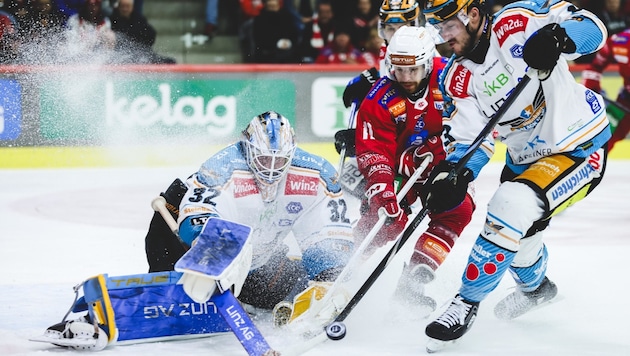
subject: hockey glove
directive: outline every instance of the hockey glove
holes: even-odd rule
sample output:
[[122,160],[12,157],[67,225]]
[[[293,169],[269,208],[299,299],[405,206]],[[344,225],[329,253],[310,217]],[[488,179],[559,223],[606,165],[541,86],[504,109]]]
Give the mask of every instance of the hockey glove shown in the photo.
[[439,213],[451,210],[460,205],[466,197],[468,185],[473,179],[473,173],[470,169],[466,168],[458,174],[455,173],[455,163],[443,160],[434,167],[423,187],[420,193],[422,205],[434,213]]
[[440,136],[434,136],[427,139],[425,143],[419,146],[410,146],[402,153],[399,159],[398,170],[399,174],[406,177],[411,177],[426,157],[430,157],[431,161],[417,182],[424,182],[435,165],[446,158],[446,154]]
[[407,214],[402,210],[397,201],[392,182],[391,184],[381,183],[376,183],[370,186],[365,194],[367,198],[362,202],[361,217],[355,229],[355,236],[360,237],[361,241],[371,230],[379,219],[380,216],[384,214],[387,218],[383,226],[374,238],[372,244],[374,246],[381,246],[390,241],[395,239],[403,231],[408,219]]
[[336,151],[340,154],[342,149],[345,147],[346,151],[345,153],[347,157],[352,157],[356,155],[356,151],[355,140],[356,129],[343,129],[345,130],[340,130],[335,133],[335,145]]
[[532,68],[545,71],[551,71],[555,66],[561,53],[574,53],[576,50],[576,45],[568,36],[564,28],[556,23],[552,23],[543,27],[530,36],[525,43],[523,47],[523,59]]
[[380,76],[378,70],[373,67],[371,69],[365,70],[358,76],[352,79],[348,84],[345,89],[343,93],[343,101],[346,108],[350,107],[353,101],[359,103],[363,100],[370,90],[372,86]]

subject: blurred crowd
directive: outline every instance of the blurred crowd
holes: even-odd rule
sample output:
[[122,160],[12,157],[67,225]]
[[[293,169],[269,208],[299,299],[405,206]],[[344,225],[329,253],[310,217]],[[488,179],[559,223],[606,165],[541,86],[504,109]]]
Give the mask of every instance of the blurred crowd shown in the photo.
[[[244,63],[364,63],[370,66],[377,60],[382,41],[378,34],[379,9],[383,0],[239,0],[240,6],[239,32]],[[610,35],[621,32],[630,26],[630,0],[571,0],[578,6],[588,9],[600,17],[606,25]],[[515,0],[486,0],[486,6],[493,13]],[[217,0],[208,0],[208,4],[213,4],[207,11],[217,17]],[[207,34],[211,36],[216,28],[216,24],[207,24]],[[591,61],[592,56],[576,61],[585,63]]]
[[0,0],[0,64],[67,64],[71,63],[130,64],[154,64],[175,63],[174,59],[158,55],[152,48],[156,38],[156,31],[141,13],[142,0]]
[[[106,64],[152,64],[175,63],[174,59],[157,54],[153,49],[157,32],[142,14],[143,0],[0,0],[0,64],[47,64],[84,62],[88,59]],[[383,40],[378,33],[379,10],[383,0],[239,0],[239,15],[227,20],[237,22],[243,63],[306,63],[365,64],[369,67],[377,64]],[[630,27],[630,0],[572,0],[576,5],[590,10],[603,20],[611,35]],[[219,0],[206,0],[206,8],[204,33],[210,40],[218,32]],[[486,0],[489,11],[496,12],[514,0]],[[577,63],[589,63],[593,56],[577,59]]]

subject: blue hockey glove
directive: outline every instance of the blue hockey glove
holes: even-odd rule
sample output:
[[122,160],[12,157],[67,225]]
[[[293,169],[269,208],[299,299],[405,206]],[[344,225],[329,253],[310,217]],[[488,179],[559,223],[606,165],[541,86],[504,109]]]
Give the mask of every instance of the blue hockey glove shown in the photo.
[[466,168],[458,174],[454,174],[455,163],[444,160],[437,164],[431,172],[420,193],[421,200],[424,206],[434,213],[439,213],[451,210],[461,204],[466,196],[468,185],[474,178],[473,173],[470,169]]
[[530,36],[525,43],[523,47],[523,59],[532,68],[545,71],[551,71],[555,66],[561,53],[574,53],[576,50],[576,45],[568,36],[564,28],[556,23],[552,23],[543,27]]
[[352,79],[348,84],[345,89],[343,93],[343,101],[346,108],[350,107],[353,101],[359,103],[363,100],[370,90],[372,86],[380,76],[378,70],[373,67],[371,69],[365,70],[358,76]]
[[343,129],[345,130],[340,130],[335,133],[335,146],[337,153],[341,153],[342,148],[346,148],[346,157],[352,157],[356,155],[356,151],[355,140],[356,129]]

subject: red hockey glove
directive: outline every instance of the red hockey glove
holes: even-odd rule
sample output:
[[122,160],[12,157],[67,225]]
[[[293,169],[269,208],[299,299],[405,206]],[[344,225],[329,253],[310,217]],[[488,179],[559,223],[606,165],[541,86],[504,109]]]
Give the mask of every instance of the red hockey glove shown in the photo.
[[425,143],[419,146],[410,146],[400,156],[398,164],[398,173],[408,178],[412,176],[415,171],[427,156],[431,157],[431,161],[417,182],[424,182],[435,165],[446,158],[446,153],[443,146],[441,138],[438,136],[432,136],[425,141]]
[[372,246],[382,246],[387,242],[396,238],[403,230],[408,220],[407,214],[405,214],[398,204],[393,188],[393,182],[388,184],[384,183],[376,183],[370,186],[365,194],[367,198],[362,203],[362,212],[361,217],[355,228],[355,236],[359,238],[359,244],[371,230],[379,219],[380,214],[384,214],[387,218],[383,226],[372,241]]

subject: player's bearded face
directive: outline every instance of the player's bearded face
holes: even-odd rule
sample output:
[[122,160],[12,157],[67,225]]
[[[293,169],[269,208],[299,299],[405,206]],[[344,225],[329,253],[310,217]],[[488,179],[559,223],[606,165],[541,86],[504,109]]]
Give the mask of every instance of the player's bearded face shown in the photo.
[[425,78],[426,74],[426,69],[424,65],[418,66],[392,66],[393,74],[397,81],[407,92],[412,93],[417,92],[419,88],[421,81]]

